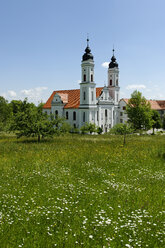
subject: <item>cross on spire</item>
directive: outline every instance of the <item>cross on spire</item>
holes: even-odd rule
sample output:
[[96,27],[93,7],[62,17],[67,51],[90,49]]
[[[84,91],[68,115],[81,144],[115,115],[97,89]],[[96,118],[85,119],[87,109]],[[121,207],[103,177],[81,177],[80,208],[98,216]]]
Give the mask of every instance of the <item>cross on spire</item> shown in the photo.
[[89,34],[87,32],[87,48],[89,45]]
[[114,55],[115,49],[114,48],[114,44],[113,47],[113,51],[112,49],[113,53],[113,57]]

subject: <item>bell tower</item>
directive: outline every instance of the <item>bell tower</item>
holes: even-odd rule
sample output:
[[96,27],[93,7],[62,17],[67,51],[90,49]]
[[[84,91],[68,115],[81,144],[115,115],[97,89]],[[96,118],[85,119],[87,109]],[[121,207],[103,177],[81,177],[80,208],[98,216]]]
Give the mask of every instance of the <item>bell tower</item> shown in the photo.
[[117,64],[116,59],[114,55],[114,49],[112,50],[113,52],[113,56],[111,58],[111,62],[109,63],[108,74],[108,86],[110,95],[114,101],[116,105],[117,103],[118,105],[119,99],[120,88],[119,85],[119,75],[118,62]]
[[94,63],[93,56],[89,47],[89,40],[87,37],[87,47],[86,47],[84,55],[82,57],[81,70],[81,74],[80,93],[80,107],[83,105],[91,105],[96,104],[96,90],[94,80]]

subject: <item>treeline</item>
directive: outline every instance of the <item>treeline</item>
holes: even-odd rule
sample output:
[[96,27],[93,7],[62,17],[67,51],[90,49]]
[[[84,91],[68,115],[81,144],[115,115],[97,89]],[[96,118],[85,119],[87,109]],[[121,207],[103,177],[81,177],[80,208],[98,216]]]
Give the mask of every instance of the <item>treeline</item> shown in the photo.
[[[0,131],[5,131],[14,132],[18,138],[23,136],[30,137],[37,137],[39,142],[41,138],[50,137],[56,134],[57,135],[68,132],[73,133],[83,133],[81,134],[90,133],[90,134],[95,133],[101,134],[103,132],[102,128],[98,127],[92,123],[87,123],[79,129],[72,127],[65,119],[58,116],[48,115],[42,111],[43,105],[42,103],[37,106],[33,103],[29,103],[26,98],[24,101],[18,100],[13,100],[9,103],[4,97],[0,96]],[[126,112],[128,116],[128,122],[123,124],[121,123],[114,126],[110,131],[110,133],[127,135],[129,133],[146,131],[152,128],[153,130],[153,135],[155,129],[161,128],[165,129],[165,114],[162,121],[159,114],[157,110],[152,110],[149,102],[144,98],[140,92],[134,91],[126,107]]]
[[101,127],[96,127],[95,124],[90,123],[86,123],[80,130],[71,126],[70,124],[66,122],[65,118],[60,118],[62,117],[52,115],[48,115],[42,111],[43,105],[42,103],[37,106],[33,103],[29,103],[26,98],[24,101],[18,100],[13,100],[9,103],[4,97],[0,96],[0,131],[10,132],[14,132],[17,136],[19,138],[23,136],[28,137],[37,137],[38,141],[47,137],[53,137],[54,135],[58,135],[66,133],[83,133],[81,134],[89,133],[93,133],[97,132],[99,134],[103,133]]

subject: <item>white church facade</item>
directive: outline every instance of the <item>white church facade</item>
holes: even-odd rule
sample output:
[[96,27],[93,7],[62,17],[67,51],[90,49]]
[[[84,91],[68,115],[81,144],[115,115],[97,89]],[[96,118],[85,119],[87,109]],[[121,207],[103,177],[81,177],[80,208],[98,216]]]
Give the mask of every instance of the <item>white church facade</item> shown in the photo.
[[[96,87],[94,69],[94,59],[88,44],[89,40],[87,38],[87,46],[81,62],[81,81],[79,89],[67,90],[58,90],[53,92],[43,107],[43,111],[49,115],[52,114],[55,118],[58,114],[59,117],[64,117],[69,124],[75,128],[80,128],[86,124],[84,123],[93,123],[97,126],[102,128],[103,132],[106,132],[116,124],[119,123],[124,123],[128,121],[128,118],[125,110],[129,99],[120,99],[119,75],[119,71],[118,64],[114,55],[114,49],[113,51],[113,55],[109,64],[108,68],[108,72],[107,85],[103,87]],[[151,108],[157,110],[162,118],[165,113],[165,100],[147,100],[150,102]]]
[[61,117],[65,117],[66,121],[71,125],[76,128],[81,128],[86,122],[95,124],[103,129],[103,132],[106,132],[117,123],[119,123],[119,101],[120,97],[119,76],[119,70],[113,50],[113,55],[109,64],[108,73],[108,82],[106,86],[102,87],[96,87],[94,69],[94,59],[88,44],[89,40],[87,38],[87,46],[84,55],[82,56],[81,69],[81,78],[80,89],[68,90],[60,90],[54,91],[47,101],[43,107],[43,111],[49,114],[57,115]]

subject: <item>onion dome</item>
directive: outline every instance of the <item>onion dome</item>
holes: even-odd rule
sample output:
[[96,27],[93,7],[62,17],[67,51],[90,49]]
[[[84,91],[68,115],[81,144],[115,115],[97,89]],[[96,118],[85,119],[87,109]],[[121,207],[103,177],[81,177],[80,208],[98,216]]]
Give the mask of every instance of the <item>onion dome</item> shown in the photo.
[[109,68],[116,68],[114,67],[118,68],[118,62],[117,64],[116,59],[114,55],[114,48],[113,50],[113,55],[111,59],[111,62],[109,64]]
[[93,56],[91,52],[91,49],[89,47],[89,43],[88,45],[89,39],[87,39],[87,47],[86,47],[84,55],[82,57],[82,61],[85,61],[90,59],[93,60]]

